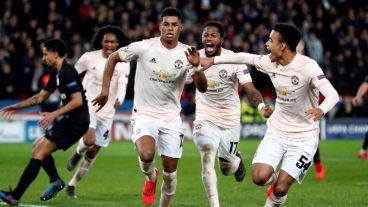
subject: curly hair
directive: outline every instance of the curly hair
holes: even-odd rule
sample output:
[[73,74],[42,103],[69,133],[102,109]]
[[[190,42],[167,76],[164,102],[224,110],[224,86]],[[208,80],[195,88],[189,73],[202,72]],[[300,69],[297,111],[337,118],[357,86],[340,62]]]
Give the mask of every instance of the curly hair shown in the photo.
[[130,43],[130,39],[123,33],[119,27],[115,26],[108,25],[98,29],[98,30],[95,34],[92,39],[92,43],[93,47],[97,50],[102,49],[102,43],[101,43],[105,34],[110,33],[111,33],[115,34],[119,43],[118,49],[119,48],[127,45]]

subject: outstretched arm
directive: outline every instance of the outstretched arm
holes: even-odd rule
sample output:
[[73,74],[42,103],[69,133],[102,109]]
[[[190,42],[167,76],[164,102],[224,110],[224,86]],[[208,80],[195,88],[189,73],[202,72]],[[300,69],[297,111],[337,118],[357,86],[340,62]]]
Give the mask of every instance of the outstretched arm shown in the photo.
[[242,64],[255,65],[255,58],[259,57],[259,55],[254,55],[254,54],[239,52],[241,53],[236,53],[227,55],[217,56],[210,58],[201,58],[201,64],[204,70],[215,64]]
[[3,108],[1,110],[2,113],[5,118],[8,119],[13,115],[16,110],[20,108],[24,108],[30,106],[44,102],[48,97],[49,97],[50,93],[44,90],[41,90],[39,93],[33,96],[28,99],[23,101],[16,104],[10,105]]
[[260,93],[254,86],[253,83],[249,82],[243,85],[243,87],[247,94],[252,105],[257,106],[258,109],[262,115],[263,116],[266,118],[267,118],[272,114],[273,110],[267,105],[265,105],[261,94]]
[[117,63],[122,61],[120,58],[118,51],[116,51],[110,55],[105,66],[103,77],[102,89],[99,95],[92,101],[93,105],[97,105],[96,104],[100,107],[96,110],[98,111],[107,103],[109,94],[110,83],[112,78],[113,72]]

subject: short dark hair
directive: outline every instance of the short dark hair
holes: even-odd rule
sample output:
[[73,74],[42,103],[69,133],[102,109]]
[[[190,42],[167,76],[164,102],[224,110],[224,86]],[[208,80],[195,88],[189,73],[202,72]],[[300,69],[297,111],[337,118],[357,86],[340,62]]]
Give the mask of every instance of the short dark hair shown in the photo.
[[301,38],[301,33],[299,29],[295,26],[287,23],[278,23],[274,26],[273,30],[279,32],[280,34],[280,41],[284,42],[288,45],[289,49],[295,52],[296,51],[296,47],[298,44]]
[[119,46],[117,47],[122,47],[127,45],[130,43],[130,39],[123,33],[119,27],[110,25],[108,25],[98,29],[98,30],[95,34],[92,39],[92,43],[93,47],[97,50],[102,49],[102,45],[101,43],[105,34],[110,33],[115,34],[117,39],[119,43]]
[[212,26],[217,28],[218,32],[219,32],[221,37],[224,37],[224,27],[222,23],[218,21],[209,21],[205,23],[204,27],[207,27]]
[[181,23],[182,19],[182,15],[181,11],[174,7],[168,7],[164,9],[163,9],[160,15],[160,20],[162,21],[164,17],[169,16],[174,16],[178,17],[178,18]]
[[68,52],[68,48],[66,44],[63,40],[59,39],[49,39],[51,40],[47,40],[44,42],[44,46],[48,52],[49,51],[50,51],[58,53],[59,57],[65,57]]

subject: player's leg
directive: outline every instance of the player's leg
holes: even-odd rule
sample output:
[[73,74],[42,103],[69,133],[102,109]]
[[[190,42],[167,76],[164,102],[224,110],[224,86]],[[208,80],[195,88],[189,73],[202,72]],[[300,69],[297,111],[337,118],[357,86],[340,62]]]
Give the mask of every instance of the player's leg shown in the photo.
[[132,140],[135,145],[136,150],[138,154],[138,159],[141,170],[146,177],[145,184],[142,191],[142,198],[143,202],[147,205],[151,205],[155,199],[155,193],[157,181],[158,173],[157,169],[155,167],[155,160],[154,162],[155,151],[156,137],[158,137],[158,128],[154,122],[148,118],[144,116],[138,115],[132,115],[131,122],[133,126],[133,131]]
[[362,147],[359,152],[359,158],[363,160],[368,160],[368,150],[367,152],[368,148],[368,130],[365,135],[365,139],[364,139]]
[[57,149],[57,145],[46,138],[42,136],[37,142],[37,144],[33,145],[32,150],[32,156],[21,177],[16,188],[12,192],[0,191],[0,197],[2,200],[10,205],[17,205],[22,196],[26,190],[29,186],[35,179],[37,177],[41,167],[42,167],[42,163],[45,157],[49,156],[51,153]]
[[277,166],[281,160],[284,153],[283,146],[279,141],[281,138],[268,129],[265,135],[258,147],[253,159],[252,164],[252,176],[253,182],[257,185],[261,186],[266,185],[271,185],[275,183],[277,178],[277,172],[275,171]]
[[319,147],[318,147],[316,152],[313,158],[313,162],[316,170],[316,178],[319,180],[323,180],[325,176],[325,170],[321,160],[320,157]]
[[202,177],[202,181],[211,207],[220,206],[217,185],[217,178],[216,173],[214,168],[216,155],[218,148],[220,140],[219,134],[215,132],[218,131],[218,128],[212,124],[207,122],[195,122],[194,127],[193,140],[197,147],[200,153],[202,170],[201,169]]
[[176,192],[177,178],[177,164],[182,155],[183,147],[183,140],[184,136],[182,132],[182,123],[180,117],[178,119],[170,123],[160,124],[159,129],[159,135],[157,139],[157,143],[158,151],[162,159],[163,169],[163,181],[161,189],[160,207],[166,207],[170,205],[172,199]]
[[293,183],[295,179],[283,170],[280,170],[276,182],[272,188],[272,192],[270,192],[270,194],[267,198],[265,205],[265,207],[281,207],[286,201],[287,197],[287,193],[289,189]]
[[75,151],[74,151],[72,155],[69,159],[67,165],[67,167],[68,171],[72,171],[76,166],[81,158],[88,149],[92,148],[92,147],[95,143],[96,136],[95,134],[95,130],[97,126],[98,120],[95,114],[93,113],[89,113],[90,123],[89,122],[89,127],[87,131],[79,141]]
[[78,183],[87,173],[92,166],[96,159],[96,157],[101,147],[97,145],[93,145],[86,153],[83,159],[80,163],[72,178],[69,182],[67,187],[65,191],[68,196],[72,198],[76,198],[77,197],[75,191],[75,189]]
[[318,137],[312,137],[304,141],[299,141],[281,140],[283,144],[285,151],[282,162],[281,169],[273,190],[272,194],[268,198],[266,202],[266,206],[282,206],[286,201],[288,192],[295,180],[299,183],[302,182],[312,163],[314,155],[317,149],[318,145]]
[[244,179],[245,175],[245,167],[241,156],[238,149],[239,147],[240,127],[229,129],[223,129],[221,132],[221,137],[219,147],[219,164],[221,171],[223,175],[234,175],[235,179],[240,182]]
[[[112,124],[112,120],[110,121],[103,120],[97,119],[97,124],[95,127],[95,144],[91,147],[93,148],[88,149],[85,155],[78,168],[74,174],[67,187],[65,192],[69,197],[76,198],[75,189],[77,185],[77,184],[87,173],[92,166],[96,159],[96,157],[101,147],[107,147],[110,141],[110,138],[109,134]],[[90,126],[91,128],[91,123]]]

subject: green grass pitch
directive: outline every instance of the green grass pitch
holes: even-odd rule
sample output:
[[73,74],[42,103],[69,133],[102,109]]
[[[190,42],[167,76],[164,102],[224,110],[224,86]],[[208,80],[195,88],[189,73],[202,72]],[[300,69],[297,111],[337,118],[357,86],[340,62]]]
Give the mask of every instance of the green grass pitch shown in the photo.
[[[23,196],[21,202],[22,206],[35,206],[96,207],[119,207],[123,206],[132,207],[144,206],[141,200],[140,192],[145,178],[139,169],[137,155],[131,142],[112,142],[108,148],[102,150],[93,167],[86,177],[79,184],[77,188],[78,199],[71,199],[66,196],[64,191],[60,192],[55,199],[45,202],[40,201],[39,197],[48,185],[48,179],[45,173],[41,168],[40,174]],[[320,145],[321,157],[326,168],[326,178],[322,181],[316,181],[314,166],[310,169],[302,185],[294,184],[289,192],[286,207],[368,207],[367,195],[368,191],[368,161],[358,160],[357,153],[361,145],[362,140],[336,140],[334,141],[322,141]],[[245,158],[247,173],[245,182],[237,183],[233,176],[222,176],[216,163],[216,169],[218,177],[218,187],[221,206],[228,207],[257,207],[264,206],[266,187],[259,187],[251,182],[251,159],[260,140],[243,140],[240,145],[240,149]],[[184,146],[184,152],[178,168],[178,183],[176,195],[172,203],[172,207],[202,207],[209,206],[202,184],[200,172],[201,168],[199,154],[192,141],[185,141]],[[0,144],[0,189],[7,190],[9,185],[14,188],[30,157],[31,151],[31,144]],[[54,156],[60,175],[67,183],[73,174],[66,170],[66,162],[75,147],[71,147],[67,152],[56,152]],[[152,206],[158,206],[162,179],[160,174],[156,200]],[[161,171],[162,167],[159,157],[156,157],[156,164]],[[5,204],[0,201],[0,206]]]

